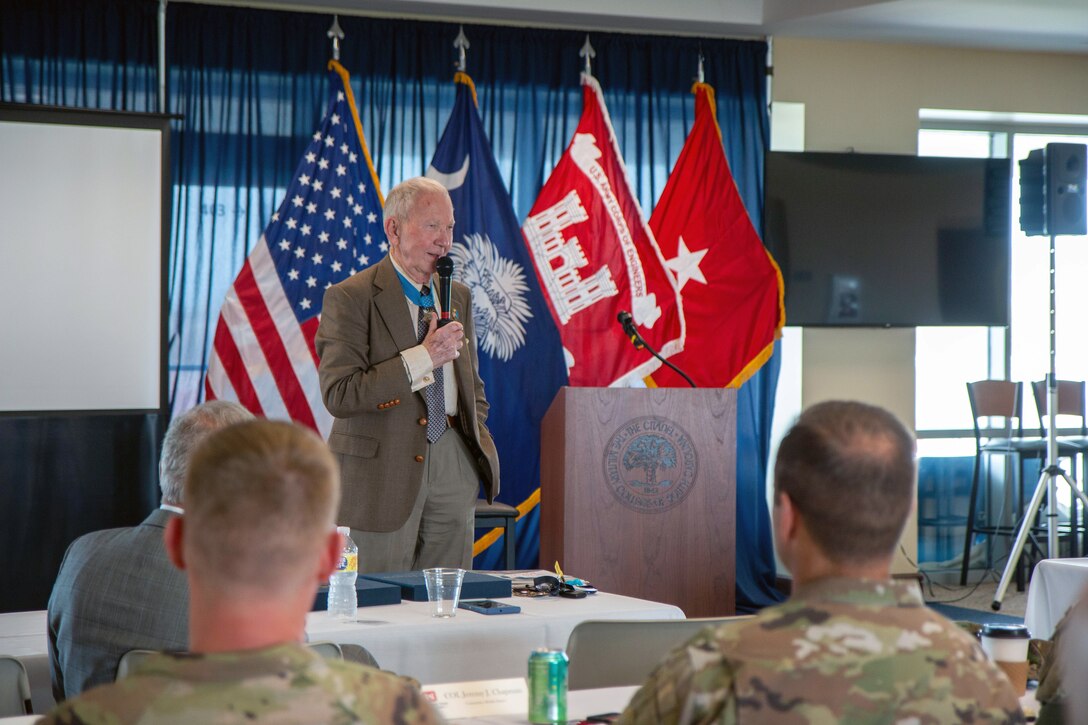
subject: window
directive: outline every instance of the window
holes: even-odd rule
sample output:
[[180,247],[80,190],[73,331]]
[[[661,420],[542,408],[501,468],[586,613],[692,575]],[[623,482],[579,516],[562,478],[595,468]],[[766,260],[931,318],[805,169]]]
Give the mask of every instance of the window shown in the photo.
[[[1004,377],[1007,369],[1011,379],[1025,382],[1025,426],[1038,425],[1034,402],[1029,393],[1031,381],[1044,379],[1049,367],[1049,238],[1024,236],[1019,227],[1019,168],[1015,161],[1051,142],[1088,143],[1088,133],[1038,133],[1016,128],[974,130],[965,128],[922,128],[918,137],[918,155],[1014,158],[1011,213],[1011,323],[1007,336],[1002,328],[918,328],[916,335],[916,426],[920,434],[919,456],[952,456],[973,455],[970,414],[965,384],[973,380]],[[1057,375],[1064,379],[1088,379],[1088,339],[1081,332],[1078,311],[1088,307],[1088,286],[1083,281],[1088,272],[1088,245],[1083,237],[1058,237],[1056,245]]]
[[[915,425],[921,435],[933,435],[919,440],[919,456],[960,456],[973,455],[974,447],[970,409],[966,393],[966,382],[1003,376],[1005,365],[1004,329],[998,328],[974,327],[918,327],[916,331],[915,389],[916,393]],[[918,155],[985,158],[1003,156],[1006,134],[997,132],[962,130],[924,129],[918,133]]]
[[[1012,379],[1029,382],[1043,379],[1049,370],[1049,237],[1026,237],[1015,223],[1012,236],[1012,321],[1010,338]],[[1082,311],[1088,307],[1088,289],[1084,281],[1088,273],[1088,240],[1082,236],[1061,236],[1056,238],[1055,251],[1056,345],[1055,368],[1058,379],[1088,380],[1088,340],[1083,333]],[[1088,143],[1088,132],[1080,136],[1051,134],[1017,133],[1012,138],[1012,151],[1014,159],[1023,159],[1032,151],[1053,142]],[[1035,421],[1035,406],[1025,404],[1025,422]],[[1019,189],[1019,168],[1014,166],[1014,189]],[[1018,192],[1014,196],[1014,219],[1018,220]]]

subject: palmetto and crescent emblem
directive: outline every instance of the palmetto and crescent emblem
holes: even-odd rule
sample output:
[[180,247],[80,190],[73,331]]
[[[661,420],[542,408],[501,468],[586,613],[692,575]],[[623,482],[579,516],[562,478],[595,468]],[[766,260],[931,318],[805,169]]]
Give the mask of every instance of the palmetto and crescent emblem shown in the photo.
[[454,259],[458,280],[470,288],[472,295],[473,315],[479,349],[491,357],[507,362],[525,343],[525,325],[533,316],[527,300],[528,287],[524,270],[520,265],[502,256],[487,235],[469,234],[453,245],[449,255]]

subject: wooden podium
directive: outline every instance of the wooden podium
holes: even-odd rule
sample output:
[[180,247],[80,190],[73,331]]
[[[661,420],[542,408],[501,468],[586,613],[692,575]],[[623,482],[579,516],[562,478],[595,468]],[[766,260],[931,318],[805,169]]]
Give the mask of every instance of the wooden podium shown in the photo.
[[733,615],[735,611],[735,487],[736,409],[735,391],[726,389],[639,389],[562,387],[542,421],[540,568],[550,569],[555,561],[574,576],[583,577],[604,591],[675,604],[689,617]]

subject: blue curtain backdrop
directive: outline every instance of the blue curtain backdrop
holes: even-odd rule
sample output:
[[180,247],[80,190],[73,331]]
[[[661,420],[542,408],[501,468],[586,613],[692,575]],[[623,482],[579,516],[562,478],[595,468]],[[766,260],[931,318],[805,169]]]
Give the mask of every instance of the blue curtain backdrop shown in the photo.
[[[170,402],[175,414],[197,403],[220,302],[250,249],[267,222],[319,118],[326,91],[329,16],[171,2],[167,19],[168,111],[180,115],[172,138],[173,196],[170,271]],[[769,138],[766,110],[766,46],[765,42],[590,33],[597,55],[593,69],[602,86],[628,169],[647,219],[681,148],[693,118],[691,84],[700,50],[705,55],[706,81],[715,86],[727,156],[748,209],[759,229],[762,216],[763,155]],[[0,44],[0,99],[7,101],[154,111],[154,1],[29,2],[2,1],[5,12]],[[519,219],[523,219],[569,140],[581,110],[582,32],[464,25],[469,40],[468,69],[476,82],[481,115]],[[384,190],[425,170],[453,106],[454,23],[342,17],[341,61],[351,73],[362,126]],[[774,566],[764,494],[765,465],[778,364],[775,357],[738,395],[738,607],[747,608],[774,601]]]

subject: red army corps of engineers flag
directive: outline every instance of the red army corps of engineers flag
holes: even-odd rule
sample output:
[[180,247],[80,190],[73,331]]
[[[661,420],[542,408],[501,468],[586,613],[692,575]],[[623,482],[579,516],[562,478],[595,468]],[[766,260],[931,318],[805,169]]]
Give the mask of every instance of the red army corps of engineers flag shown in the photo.
[[598,82],[591,75],[582,75],[584,107],[575,135],[542,189],[522,229],[551,312],[560,331],[572,386],[616,386],[645,377],[661,364],[647,352],[635,350],[616,321],[621,309],[630,312],[643,338],[666,358],[684,347],[684,318],[678,291],[631,188]]
[[[687,373],[699,387],[739,387],[769,358],[784,323],[783,282],[779,268],[762,243],[749,218],[729,168],[716,115],[713,88],[698,82],[692,89],[696,97],[695,121],[649,223],[662,249],[668,268],[675,274],[683,300],[687,334],[684,350],[669,360]],[[686,382],[671,369],[661,367],[651,375],[654,384],[663,387],[686,386]]]

